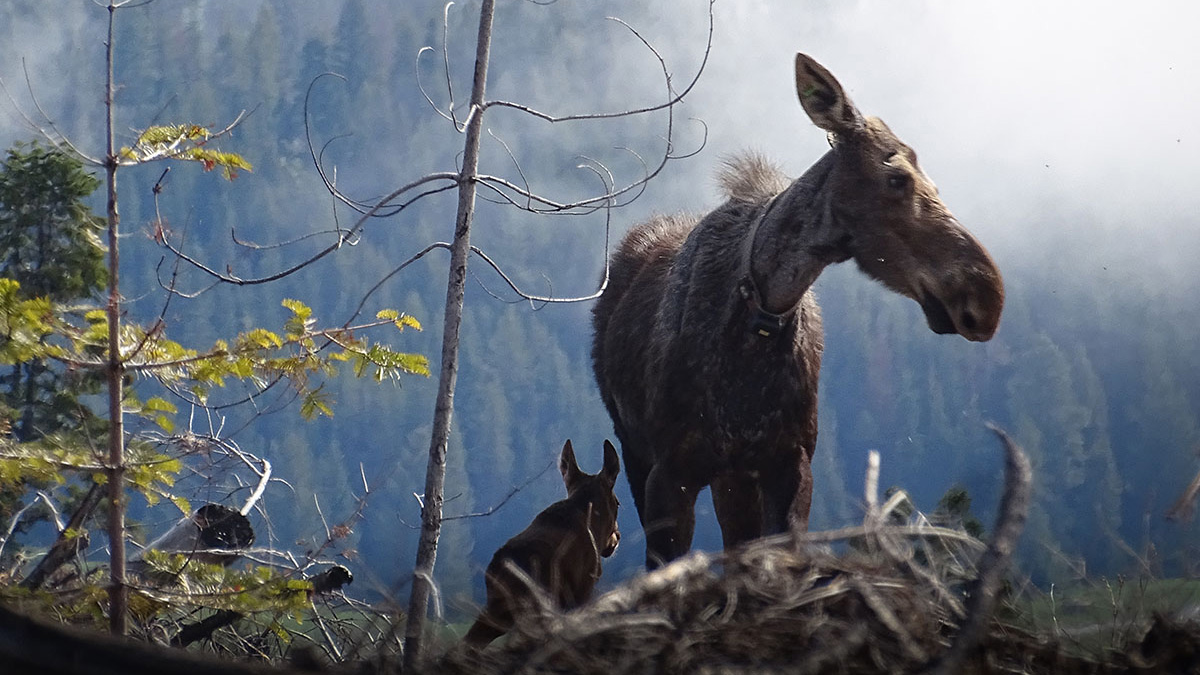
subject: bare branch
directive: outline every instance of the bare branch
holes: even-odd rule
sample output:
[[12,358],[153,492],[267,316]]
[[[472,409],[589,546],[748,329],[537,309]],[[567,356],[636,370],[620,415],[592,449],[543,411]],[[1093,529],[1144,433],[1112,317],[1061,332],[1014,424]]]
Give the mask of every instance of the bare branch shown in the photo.
[[172,277],[170,282],[164,283],[161,274],[161,268],[167,257],[163,255],[155,266],[156,281],[161,289],[172,295],[176,295],[185,299],[194,299],[219,285],[221,281],[217,279],[196,291],[188,292],[179,290],[177,286],[177,279],[181,258],[176,257],[173,267]]
[[[300,243],[313,238],[324,236],[331,234],[340,235],[344,230],[340,227],[336,227],[331,230],[323,230],[315,231],[303,234],[295,238],[278,242],[271,244],[262,244],[247,240],[240,239],[236,233],[236,228],[231,228],[231,238],[234,243],[245,248],[256,251],[261,251],[286,248]],[[351,246],[356,245],[357,241],[347,241],[346,243]]]
[[966,617],[948,652],[926,671],[932,675],[946,675],[959,672],[967,658],[984,636],[1004,580],[1005,573],[1028,515],[1032,491],[1032,469],[1029,459],[1018,445],[1000,428],[989,423],[988,427],[1001,442],[1005,450],[1005,487],[992,537],[978,565],[979,572],[969,595]]
[[463,519],[483,517],[491,515],[498,511],[515,495],[547,472],[554,465],[557,460],[553,459],[539,471],[520,484],[512,487],[508,493],[500,500],[488,508],[484,511],[451,516],[443,516],[443,522]]
[[244,461],[249,468],[259,476],[259,481],[250,496],[239,511],[244,516],[249,514],[263,494],[271,478],[272,472],[272,466],[268,459],[262,458],[255,458],[262,466],[261,470],[256,468],[249,457],[230,441],[224,441],[237,456]]
[[29,127],[33,129],[55,148],[60,150],[65,146],[71,154],[84,162],[93,166],[103,166],[102,161],[84,153],[75,146],[66,135],[58,130],[52,118],[48,116],[42,107],[33,89],[32,81],[29,75],[26,62],[22,58],[22,66],[28,91],[35,108],[46,122],[48,129],[40,125],[31,118],[17,102],[1,78],[0,86],[13,107]]
[[438,115],[451,122],[458,128],[458,123],[452,116],[442,111],[429,95],[425,89],[420,77],[420,61],[421,55],[427,51],[433,51],[433,47],[425,46],[418,51],[414,61],[414,67],[417,85],[419,90],[426,101],[430,106]]
[[448,46],[448,17],[450,8],[453,6],[454,2],[447,2],[444,7],[443,16],[443,59],[444,73],[448,97],[448,109],[451,121],[455,124],[456,130],[461,132],[465,130],[467,123],[466,121],[460,126],[455,118],[454,109],[454,94],[450,68],[450,64]]
[[[506,142],[489,129],[487,134],[499,143],[509,157],[513,164],[514,168],[517,172],[525,189],[530,191],[530,185],[519,162],[509,146]],[[525,208],[527,210],[532,209],[532,203],[527,200]],[[487,201],[494,203],[501,203],[486,197],[480,197]]]
[[477,179],[481,186],[486,187],[520,208],[520,204],[506,194],[506,191],[540,205],[540,207],[523,209],[533,213],[560,213],[572,215],[579,215],[595,212],[604,203],[612,201],[617,197],[633,193],[626,200],[613,203],[614,207],[627,206],[640,196],[649,182],[660,174],[670,161],[693,156],[702,150],[707,140],[707,130],[705,126],[705,136],[698,148],[684,155],[676,155],[672,153],[673,109],[668,109],[668,128],[666,150],[654,168],[649,170],[640,179],[618,189],[613,189],[603,194],[571,202],[559,202],[522,188],[502,177],[480,174]]
[[386,282],[410,265],[420,259],[433,250],[438,249],[450,250],[451,243],[445,242],[434,242],[423,249],[406,260],[386,275],[370,288],[360,301],[354,312],[347,320],[343,327],[347,326],[361,314],[369,297],[379,290]]
[[879,522],[880,515],[878,501],[878,483],[880,468],[880,455],[878,451],[872,449],[868,454],[868,462],[866,478],[864,482],[864,500],[866,508],[866,521],[873,523]]
[[[1200,491],[1200,472],[1198,472],[1181,495],[1167,511],[1165,516],[1168,520],[1184,522],[1189,522],[1194,515],[1196,498]],[[1195,454],[1200,454],[1200,447],[1196,447]]]
[[[424,193],[404,203],[393,206],[391,210],[384,210],[390,202],[405,192],[433,179],[448,177],[456,181],[460,178],[458,173],[449,173],[431,174],[395,191],[390,195],[377,202],[372,210],[369,205],[352,199],[336,188],[336,181],[330,179],[324,168],[323,160],[324,152],[332,142],[345,136],[338,136],[326,142],[319,154],[315,149],[311,134],[311,127],[309,119],[309,104],[315,84],[321,77],[330,76],[345,80],[343,76],[333,73],[323,73],[312,80],[305,95],[304,114],[305,137],[313,164],[327,190],[339,201],[361,214],[383,217],[389,217],[398,213],[418,199],[439,190]],[[458,185],[457,184],[441,189],[452,189]]]
[[709,0],[709,24],[706,46],[701,63],[690,81],[683,91],[676,94],[670,84],[671,75],[661,54],[635,29],[624,21],[616,17],[606,17],[625,27],[650,51],[658,62],[667,81],[668,91],[673,94],[666,102],[617,112],[568,115],[554,115],[542,112],[525,105],[503,100],[489,100],[484,105],[484,109],[495,106],[512,108],[552,123],[572,121],[618,118],[647,113],[671,108],[689,94],[698,81],[707,64],[711,51],[715,22],[713,7],[715,0]]
[[[550,296],[541,296],[529,294],[521,290],[493,259],[477,247],[471,246],[472,252],[481,259],[496,272],[510,288],[524,300],[531,302],[546,303],[575,303],[593,300],[599,297],[604,290],[603,285],[599,290],[584,296],[561,298]],[[606,224],[606,251],[608,240],[607,234],[608,228]]]
[[[543,306],[550,303],[572,303],[592,300],[600,296],[607,287],[609,278],[609,253],[611,230],[611,207],[607,207],[605,212],[604,263],[604,268],[602,280],[597,290],[589,295],[570,298],[558,298],[551,296],[538,296],[523,292],[510,277],[494,260],[478,247],[472,246],[472,251],[496,272],[520,299],[531,303],[542,303]],[[591,165],[580,165],[584,168],[590,170],[598,176],[605,186],[606,191],[611,191],[613,177],[604,165],[597,163],[599,169]],[[485,291],[494,297],[500,299],[485,286]],[[605,173],[601,173],[600,169],[604,169]]]
[[325,530],[327,541],[332,541],[333,537],[330,528],[319,503],[318,495],[314,493],[313,498],[314,504]]
[[3,537],[0,537],[0,553],[2,553],[7,543],[12,536],[24,514],[36,504],[36,500],[27,504],[18,510],[10,519],[9,525],[6,532]]
[[[334,243],[307,258],[273,274],[254,278],[241,278],[232,273],[229,267],[225,273],[219,272],[187,254],[177,247],[164,235],[163,246],[187,263],[207,275],[221,282],[240,286],[259,285],[279,280],[307,267],[339,249],[360,233],[368,219],[377,215],[379,211],[389,206],[393,207],[398,211],[406,208],[417,200],[435,193],[453,189],[457,186],[458,176],[452,173],[443,172],[426,175],[394,191],[386,196],[357,220],[354,226],[338,235]],[[436,181],[452,181],[445,185],[421,192],[414,197],[402,203],[393,205],[392,201],[406,192],[422,185]],[[336,190],[329,183],[330,190]]]

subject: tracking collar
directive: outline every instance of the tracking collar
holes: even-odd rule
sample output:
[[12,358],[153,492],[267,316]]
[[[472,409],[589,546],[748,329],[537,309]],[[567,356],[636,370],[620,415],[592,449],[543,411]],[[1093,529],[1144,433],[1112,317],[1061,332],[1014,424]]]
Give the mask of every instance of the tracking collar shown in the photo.
[[760,295],[751,275],[748,271],[738,285],[738,291],[746,303],[750,313],[749,331],[765,338],[770,338],[774,337],[785,328],[795,309],[794,307],[783,314],[772,313],[763,308]]
[[796,308],[794,307],[781,314],[772,313],[763,308],[762,296],[753,279],[752,266],[753,247],[760,225],[766,216],[777,203],[779,195],[775,195],[764,207],[761,212],[754,220],[745,238],[745,244],[743,248],[741,268],[743,273],[737,287],[738,292],[745,302],[750,314],[750,320],[747,327],[753,333],[766,338],[775,337],[785,328]]

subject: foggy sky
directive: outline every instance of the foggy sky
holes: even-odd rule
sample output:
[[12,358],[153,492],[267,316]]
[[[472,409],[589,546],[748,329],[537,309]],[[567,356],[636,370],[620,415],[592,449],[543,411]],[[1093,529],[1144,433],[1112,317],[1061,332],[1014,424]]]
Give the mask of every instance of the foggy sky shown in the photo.
[[[1006,270],[1069,262],[1104,281],[1164,279],[1175,286],[1194,280],[1192,256],[1200,243],[1195,224],[1200,198],[1200,50],[1193,47],[1200,7],[1184,0],[1139,2],[1005,0],[967,3],[931,0],[893,2],[718,0],[713,50],[705,73],[681,109],[677,150],[697,147],[701,128],[683,117],[703,119],[709,135],[702,155],[673,164],[637,205],[615,221],[619,228],[650,211],[703,210],[719,200],[712,176],[721,156],[747,147],[763,152],[797,176],[826,150],[824,136],[805,117],[795,98],[791,68],[795,51],[810,53],[836,75],[864,113],[882,117],[917,153],[951,210],[986,243]],[[527,68],[492,70],[489,91],[557,113],[610,110],[657,100],[663,90],[657,64],[623,28],[609,22],[552,44],[558,58],[524,35],[509,10],[496,24],[494,54],[520,56]],[[88,0],[60,0],[39,27],[11,22],[0,7],[0,76],[25,110],[33,113],[22,69],[23,57],[42,105],[53,114],[64,86],[99,86],[105,13]],[[679,88],[695,71],[707,28],[706,0],[681,0],[670,5],[612,1],[606,9],[634,26],[661,51]],[[179,20],[203,26],[248,26],[261,3],[180,2]],[[478,3],[466,1],[452,8],[450,33],[457,65],[469,66]],[[411,179],[413,167],[390,145],[377,156],[354,158],[393,187]],[[516,115],[496,113],[488,123],[516,147],[527,133],[550,133]],[[32,137],[9,101],[0,101],[0,144]],[[303,25],[328,33],[338,17],[334,3],[315,3],[297,14]],[[413,2],[402,5],[420,25],[442,16],[442,2]],[[68,132],[99,148],[100,113]],[[522,3],[519,12],[584,13],[586,5],[563,0],[547,8]],[[428,127],[452,144],[456,136],[430,112]],[[591,132],[577,127],[558,136],[570,145]],[[397,4],[379,3],[377,11],[402,21]],[[627,140],[600,133],[595,142],[610,148]],[[497,143],[484,152],[505,161]],[[125,58],[136,57],[136,45],[126,45]],[[459,81],[460,101],[469,84]],[[386,20],[372,29],[386,32]]]
[[769,150],[796,174],[820,148],[823,138],[807,125],[789,86],[791,53],[805,50],[837,75],[864,113],[878,115],[919,152],[922,165],[940,187],[945,200],[967,225],[993,246],[1021,249],[1023,241],[1043,241],[1042,228],[1065,225],[1054,214],[1091,213],[1107,218],[1069,224],[1083,247],[1097,234],[1129,241],[1147,230],[1193,236],[1200,168],[1200,54],[1194,38],[1200,7],[1186,2],[927,2],[829,3],[817,10],[809,3],[725,3],[719,10],[717,54],[694,104],[712,127],[713,145],[749,145]]

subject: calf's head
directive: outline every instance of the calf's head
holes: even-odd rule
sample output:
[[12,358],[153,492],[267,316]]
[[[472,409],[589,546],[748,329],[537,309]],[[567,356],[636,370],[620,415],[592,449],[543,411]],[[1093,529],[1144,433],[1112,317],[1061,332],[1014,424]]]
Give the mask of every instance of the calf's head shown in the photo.
[[559,468],[566,486],[569,501],[584,504],[588,517],[588,529],[593,542],[601,556],[608,557],[614,553],[620,541],[620,534],[617,523],[618,500],[613,491],[619,470],[619,459],[615,448],[608,440],[604,440],[604,458],[602,471],[594,475],[583,472],[578,466],[570,440],[564,446],[559,461]]

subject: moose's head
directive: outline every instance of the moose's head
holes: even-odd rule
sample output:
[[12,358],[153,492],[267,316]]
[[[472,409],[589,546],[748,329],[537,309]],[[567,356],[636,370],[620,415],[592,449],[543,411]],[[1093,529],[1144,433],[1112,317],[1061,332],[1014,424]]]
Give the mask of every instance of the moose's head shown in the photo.
[[805,54],[797,54],[795,64],[796,86],[800,102],[813,123],[828,133],[837,161],[829,179],[832,183],[831,217],[842,231],[844,249],[865,273],[920,304],[930,329],[941,334],[956,333],[971,341],[986,341],[994,335],[1003,309],[1004,291],[1000,272],[983,246],[959,223],[939,197],[937,188],[918,164],[916,153],[893,133],[879,118],[862,116],[831,73]]

